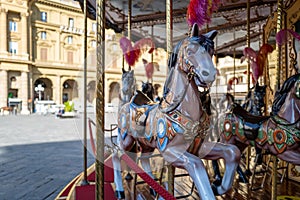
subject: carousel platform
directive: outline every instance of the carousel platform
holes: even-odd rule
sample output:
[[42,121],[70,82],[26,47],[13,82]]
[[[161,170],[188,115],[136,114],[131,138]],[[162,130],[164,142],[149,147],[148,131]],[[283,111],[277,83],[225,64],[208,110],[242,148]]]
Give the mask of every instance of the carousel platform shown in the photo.
[[[231,190],[224,195],[215,197],[218,200],[266,200],[272,199],[272,185],[271,180],[272,174],[271,169],[269,170],[257,175],[253,181],[249,176],[250,183],[245,184],[240,182],[237,176]],[[87,176],[88,185],[82,185],[83,181],[83,173],[80,174],[71,181],[60,193],[55,200],[95,200],[95,165],[88,167]],[[175,169],[174,188],[174,195],[175,199],[199,200],[199,197],[197,191],[191,179],[183,169]],[[127,200],[143,199],[152,200],[157,199],[159,195],[153,196],[150,192],[150,186],[143,180],[132,170],[130,174],[134,175],[132,180],[124,180],[125,194]],[[286,177],[282,178],[282,175],[279,171],[278,175],[277,194],[277,200],[300,200],[300,184],[299,182]],[[110,155],[105,161],[104,175],[105,173],[104,182],[105,199],[110,200],[116,199],[114,195],[113,172],[111,157]],[[154,157],[155,161],[153,167],[156,171],[153,172],[156,178],[155,182],[163,186],[167,179],[163,172],[161,174],[162,159],[158,157]],[[211,174],[210,161],[203,161],[206,163],[209,174]],[[124,177],[128,173],[124,171]],[[263,186],[262,184],[263,178],[265,180]]]

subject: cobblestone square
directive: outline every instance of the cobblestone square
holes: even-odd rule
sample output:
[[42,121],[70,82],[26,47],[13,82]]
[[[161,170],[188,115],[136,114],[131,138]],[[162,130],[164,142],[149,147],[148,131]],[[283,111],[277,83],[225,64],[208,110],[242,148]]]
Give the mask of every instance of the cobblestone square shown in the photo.
[[[0,200],[39,200],[46,199],[53,200],[58,194],[74,177],[83,171],[83,142],[82,137],[83,133],[82,128],[82,118],[79,114],[76,118],[57,119],[54,115],[31,115],[27,116],[19,115],[10,115],[6,116],[0,116],[0,180],[1,184],[0,191]],[[94,162],[94,157],[88,147],[88,166]],[[107,118],[114,121],[115,116]],[[88,139],[88,146],[90,142]]]

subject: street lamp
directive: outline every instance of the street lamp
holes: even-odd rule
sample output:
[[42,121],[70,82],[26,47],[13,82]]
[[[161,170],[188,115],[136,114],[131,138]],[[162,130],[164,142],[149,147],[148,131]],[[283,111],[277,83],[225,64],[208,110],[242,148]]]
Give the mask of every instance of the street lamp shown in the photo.
[[41,100],[41,92],[45,91],[44,90],[44,87],[40,84],[38,84],[36,88],[35,86],[35,91],[38,92],[39,96],[39,100]]

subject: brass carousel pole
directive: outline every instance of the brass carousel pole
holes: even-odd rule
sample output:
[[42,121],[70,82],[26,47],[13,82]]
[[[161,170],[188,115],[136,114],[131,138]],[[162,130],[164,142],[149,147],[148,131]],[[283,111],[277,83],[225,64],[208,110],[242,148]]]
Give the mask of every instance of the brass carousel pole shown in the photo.
[[[247,47],[250,47],[250,0],[247,0]],[[251,146],[247,147],[246,165],[246,170],[249,171],[250,171],[250,159],[251,151],[251,147],[249,147]],[[250,63],[248,60],[247,67],[247,94],[250,90]]]
[[[151,28],[151,38],[153,41],[154,37],[154,25],[152,25]],[[151,54],[151,63],[155,62],[154,61],[154,50]],[[151,82],[153,85],[153,77],[151,77]]]
[[131,24],[132,10],[132,0],[128,0],[128,39],[131,40]]
[[83,116],[84,114],[83,121],[84,141],[84,161],[83,165],[84,169],[84,178],[81,184],[81,185],[85,185],[89,184],[87,180],[87,109],[87,101],[86,103],[87,95],[87,0],[84,0],[84,78],[84,98],[83,96],[84,105],[83,103],[84,111]]
[[96,143],[97,147],[96,152],[95,170],[96,174],[96,200],[104,200],[104,121],[104,106],[105,96],[104,92],[105,84],[104,80],[105,80],[104,68],[105,64],[105,0],[97,0],[97,80],[96,103]]
[[[172,14],[173,8],[173,0],[166,0],[166,22],[167,20],[166,27],[167,25],[166,29],[167,47],[168,58],[169,58],[172,52],[173,46],[173,40],[172,42],[173,36],[172,32],[173,30],[173,12]],[[168,191],[170,194],[174,195],[174,178],[175,168],[170,164],[169,163],[167,172],[168,178]]]
[[[276,200],[277,198],[277,157],[275,156],[273,156],[272,178],[272,183],[271,200]],[[277,80],[275,88],[278,90],[280,89],[281,73],[281,48],[276,44],[277,57],[276,64],[276,76]],[[277,5],[277,23],[276,32],[279,32],[282,28],[282,18],[283,0],[278,0]]]
[[[234,90],[233,95],[235,98],[236,88],[236,80],[235,80],[236,74],[236,60],[235,62],[236,56],[236,51],[235,46],[233,50],[233,54],[234,64],[233,62],[234,68],[234,73],[233,71],[234,75],[234,77],[233,75],[235,82],[234,85]],[[234,31],[233,35],[234,41],[236,39],[235,36],[236,38],[235,33],[235,28]]]

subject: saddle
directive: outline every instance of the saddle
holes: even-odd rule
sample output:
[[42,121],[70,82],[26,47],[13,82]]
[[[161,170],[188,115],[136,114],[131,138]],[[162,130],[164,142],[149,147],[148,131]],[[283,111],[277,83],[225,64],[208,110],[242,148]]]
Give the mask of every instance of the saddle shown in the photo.
[[139,90],[137,90],[131,101],[130,106],[135,112],[132,113],[132,121],[135,121],[136,125],[143,126],[147,125],[146,124],[146,120],[148,117],[149,112],[156,106],[153,105],[157,105],[159,104],[154,102],[143,93]]
[[238,104],[234,104],[232,111],[232,113],[236,115],[242,119],[244,123],[244,129],[246,138],[250,140],[254,140],[256,139],[258,135],[258,131],[260,127],[263,122],[270,118],[270,116],[256,116],[251,114],[245,110]]

